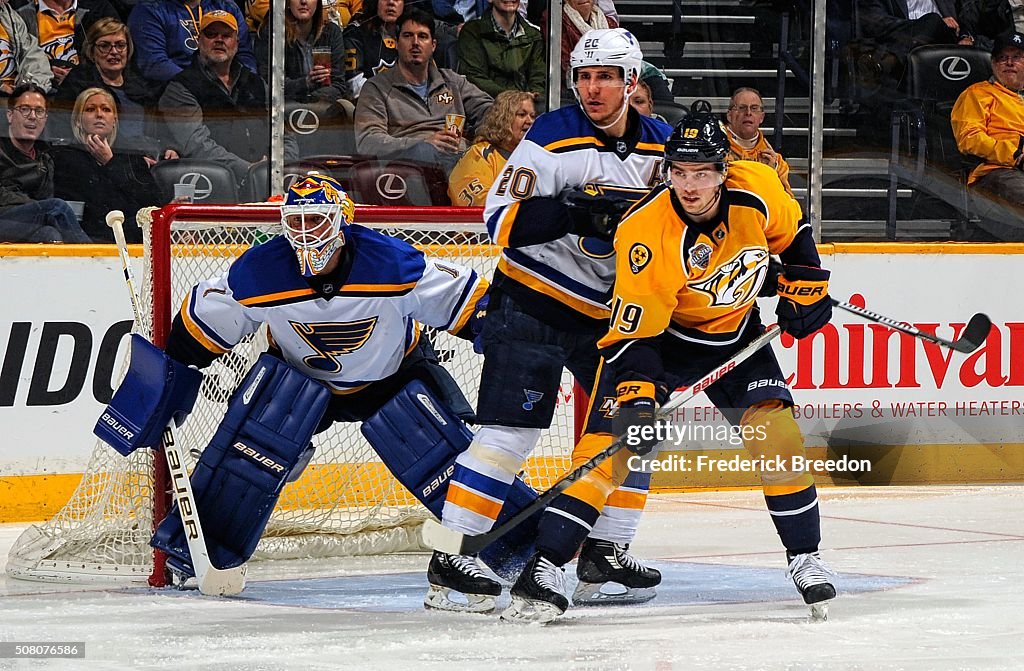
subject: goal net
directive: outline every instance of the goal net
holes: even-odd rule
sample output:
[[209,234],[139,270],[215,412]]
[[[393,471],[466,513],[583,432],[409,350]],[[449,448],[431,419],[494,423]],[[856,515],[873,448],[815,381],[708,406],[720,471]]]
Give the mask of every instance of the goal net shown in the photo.
[[[128,579],[164,585],[163,559],[148,546],[154,524],[164,517],[169,501],[165,461],[148,448],[123,457],[98,440],[82,480],[67,505],[46,523],[28,527],[11,549],[6,571],[15,578],[63,582]],[[299,480],[286,486],[252,560],[375,554],[424,549],[418,529],[429,513],[390,475],[360,433],[357,424],[339,424],[314,438],[316,455]],[[140,212],[139,221],[144,237],[140,290],[145,320],[139,331],[162,346],[173,315],[194,283],[222,272],[245,250],[280,233],[278,206],[178,206]],[[477,209],[362,207],[357,210],[356,222],[412,243],[428,255],[471,266],[486,278],[491,276],[499,251],[489,243]],[[207,368],[196,406],[178,433],[190,469],[223,418],[226,401],[266,345],[266,335],[260,331]],[[571,377],[564,374],[555,422],[525,466],[525,478],[534,488],[545,489],[567,469],[574,436]],[[475,407],[482,359],[467,341],[425,328],[439,356]]]

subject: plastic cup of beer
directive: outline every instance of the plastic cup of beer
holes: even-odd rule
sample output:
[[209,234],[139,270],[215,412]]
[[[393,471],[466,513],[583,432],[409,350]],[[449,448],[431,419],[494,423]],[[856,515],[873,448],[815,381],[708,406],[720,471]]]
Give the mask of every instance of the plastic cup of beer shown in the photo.
[[466,119],[465,115],[457,114],[446,114],[445,119],[445,128],[456,135],[461,138],[463,135],[463,131]]
[[331,83],[332,53],[330,47],[314,47],[312,50],[312,62],[313,66],[324,66],[328,71],[328,76],[322,83],[323,86],[329,86]]

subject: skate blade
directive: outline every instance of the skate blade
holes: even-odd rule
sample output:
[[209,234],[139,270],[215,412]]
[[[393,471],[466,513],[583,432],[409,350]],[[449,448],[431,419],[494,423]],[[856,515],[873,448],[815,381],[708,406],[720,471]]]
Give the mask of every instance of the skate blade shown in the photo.
[[810,604],[810,620],[813,622],[824,622],[828,621],[829,611],[829,600]]
[[[490,595],[464,594],[441,586],[431,585],[424,599],[424,608],[453,612],[478,613],[489,613],[495,610],[495,597]],[[465,602],[453,599],[452,594],[460,596]]]
[[503,611],[500,617],[504,621],[520,623],[529,623],[546,624],[554,620],[565,612],[547,601],[531,600],[516,596],[512,596],[511,605]]
[[618,583],[611,582],[601,583],[589,583],[580,581],[573,594],[572,603],[577,606],[623,605],[647,603],[657,596],[656,588],[627,588]]

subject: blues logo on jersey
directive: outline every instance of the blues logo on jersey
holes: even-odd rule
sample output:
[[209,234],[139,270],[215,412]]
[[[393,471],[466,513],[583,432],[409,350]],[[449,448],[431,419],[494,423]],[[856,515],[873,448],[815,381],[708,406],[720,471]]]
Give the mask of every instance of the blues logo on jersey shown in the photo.
[[348,322],[304,323],[291,322],[293,329],[317,354],[304,357],[303,361],[307,366],[324,372],[335,373],[341,371],[342,365],[336,357],[354,352],[362,347],[370,337],[378,320],[377,316],[365,319]]

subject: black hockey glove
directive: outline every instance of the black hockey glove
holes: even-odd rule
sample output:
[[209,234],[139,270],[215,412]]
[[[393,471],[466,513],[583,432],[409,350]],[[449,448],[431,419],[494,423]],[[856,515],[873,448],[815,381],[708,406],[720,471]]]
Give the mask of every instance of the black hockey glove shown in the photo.
[[657,419],[656,415],[657,405],[656,397],[667,398],[665,385],[661,385],[660,393],[657,385],[649,380],[622,381],[617,388],[618,407],[613,424],[613,431],[620,436],[625,435],[627,449],[638,455],[647,455],[658,445]]
[[767,298],[776,296],[778,292],[779,278],[783,273],[783,264],[774,257],[770,257],[766,277],[758,293],[758,297],[763,297]]
[[570,215],[573,221],[572,232],[582,236],[592,236],[607,240],[611,240],[622,217],[637,200],[644,195],[644,192],[600,190],[593,187],[588,187],[584,189],[571,192],[566,196],[566,203],[569,207]]
[[832,314],[832,303],[828,294],[828,283],[830,272],[822,268],[787,265],[778,280],[778,292],[779,300],[776,310],[779,326],[796,339],[801,339],[810,335],[830,321]]

